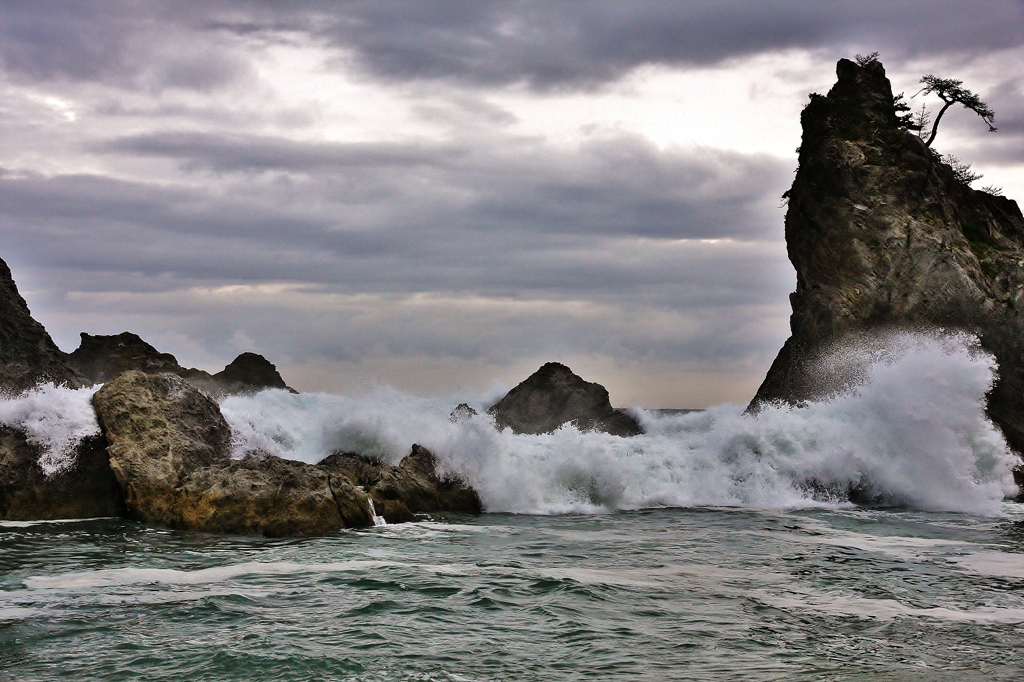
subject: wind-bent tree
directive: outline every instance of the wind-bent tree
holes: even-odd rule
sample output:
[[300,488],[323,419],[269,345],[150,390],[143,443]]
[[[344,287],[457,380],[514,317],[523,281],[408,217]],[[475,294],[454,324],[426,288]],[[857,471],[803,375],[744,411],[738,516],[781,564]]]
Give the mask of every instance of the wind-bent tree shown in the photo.
[[993,126],[994,116],[992,109],[975,94],[962,86],[964,82],[954,79],[944,79],[930,74],[923,77],[920,82],[925,86],[917,94],[935,94],[945,103],[935,117],[930,134],[925,144],[930,147],[936,136],[939,123],[946,110],[954,104],[958,103],[978,114],[988,126],[990,132],[995,132],[997,128]]

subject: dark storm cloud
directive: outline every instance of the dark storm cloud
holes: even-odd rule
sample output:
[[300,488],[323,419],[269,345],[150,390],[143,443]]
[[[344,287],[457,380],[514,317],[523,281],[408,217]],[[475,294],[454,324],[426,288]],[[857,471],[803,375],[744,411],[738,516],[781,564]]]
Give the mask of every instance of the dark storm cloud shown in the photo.
[[778,49],[864,46],[898,56],[1016,46],[1024,42],[1024,4],[1010,0],[986,3],[984,12],[972,4],[949,0],[919,3],[878,1],[811,3],[800,0],[761,2],[714,0],[682,2],[675,0],[624,3],[618,0],[571,0],[563,2],[379,2],[375,0],[340,5],[337,20],[320,30],[338,46],[355,50],[358,59],[370,72],[393,78],[449,78],[477,83],[502,84],[523,80],[537,87],[587,87],[611,80],[642,64],[694,65],[716,63],[725,59]]
[[[9,72],[32,78],[62,78],[133,83],[141,87],[210,88],[238,77],[245,67],[214,48],[222,37],[236,36],[246,40],[294,40],[297,34],[328,41],[356,60],[369,73],[388,79],[447,79],[479,84],[505,84],[522,81],[537,87],[591,87],[615,79],[641,64],[689,65],[718,63],[729,58],[788,48],[878,50],[890,58],[1013,47],[1024,42],[1024,4],[1014,0],[996,0],[980,5],[953,0],[936,0],[926,3],[875,1],[808,3],[801,0],[759,2],[728,0],[623,2],[619,0],[511,1],[448,0],[443,2],[366,0],[351,2],[225,2],[194,3],[74,2],[6,2],[0,21],[0,54]],[[172,41],[179,49],[168,52],[160,46]]]

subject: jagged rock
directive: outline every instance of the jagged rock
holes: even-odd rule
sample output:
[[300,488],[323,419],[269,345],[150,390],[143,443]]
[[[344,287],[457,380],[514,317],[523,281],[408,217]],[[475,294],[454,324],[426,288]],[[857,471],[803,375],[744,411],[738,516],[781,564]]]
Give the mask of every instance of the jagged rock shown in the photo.
[[0,258],[0,393],[17,394],[40,383],[49,382],[74,388],[84,385],[84,379],[68,365],[67,356],[56,346],[43,326],[32,317],[26,302],[19,292],[7,264]]
[[435,512],[454,512],[477,514],[482,513],[482,505],[476,492],[458,478],[442,478],[437,475],[436,459],[430,451],[419,445],[414,444],[409,455],[404,458],[397,467],[391,467],[386,470],[379,481],[369,492],[369,496],[374,500],[378,513],[390,523],[413,519],[411,514]]
[[170,373],[186,379],[192,385],[214,396],[257,391],[266,388],[278,388],[296,392],[287,386],[274,365],[260,355],[253,353],[242,353],[223,370],[214,375],[199,369],[182,367],[173,354],[161,352],[134,333],[126,332],[115,335],[92,335],[82,332],[80,346],[67,357],[70,365],[91,383],[103,383],[125,371],[136,370],[148,373]]
[[212,377],[223,386],[225,390],[232,392],[239,392],[256,391],[269,388],[288,390],[295,393],[294,389],[288,387],[274,365],[261,355],[255,353],[247,352],[239,355],[220,372]]
[[110,463],[124,496],[127,514],[139,520],[173,526],[182,526],[182,511],[178,488],[190,474],[205,468],[227,465],[230,461],[230,428],[213,400],[174,374],[147,374],[135,369],[119,375],[105,384],[92,398],[100,426],[107,439]]
[[419,445],[413,445],[411,452],[396,466],[382,465],[379,461],[351,453],[334,454],[316,465],[336,478],[346,478],[354,485],[366,488],[378,514],[389,523],[400,523],[415,520],[415,513],[451,512],[478,514],[482,513],[482,505],[476,492],[459,478],[438,476],[436,459],[430,451]]
[[70,469],[47,476],[39,464],[40,449],[27,440],[25,434],[12,428],[0,426],[0,519],[15,520],[34,520],[120,516],[123,512],[123,504],[114,475],[108,463],[105,440],[100,436],[84,438],[75,452],[75,463]]
[[1024,238],[1024,219],[1015,201],[973,189],[958,180],[953,171],[916,136],[899,128],[890,84],[880,63],[874,61],[862,66],[844,59],[837,64],[838,81],[826,97],[814,94],[802,114],[803,138],[799,153],[799,170],[787,195],[786,236],[788,253],[797,273],[797,286],[792,298],[791,335],[771,367],[749,409],[774,400],[796,403],[818,397],[834,383],[817,361],[829,347],[842,343],[850,334],[859,339],[881,330],[941,328],[974,332],[999,363],[998,378],[989,396],[988,413],[1017,452],[1024,452]]
[[115,335],[92,335],[82,332],[80,346],[67,357],[71,366],[94,384],[107,382],[120,373],[131,370],[137,370],[149,373],[170,373],[182,376],[187,370],[180,365],[173,354],[161,352],[135,334],[127,332]]
[[350,452],[332,454],[317,464],[318,467],[333,476],[340,476],[345,478],[355,486],[370,489],[379,482],[385,470],[389,468],[378,459]]
[[539,434],[552,432],[564,424],[572,424],[582,431],[596,430],[623,437],[634,436],[643,432],[637,421],[627,414],[612,408],[607,390],[598,383],[587,382],[560,363],[546,363],[536,372],[513,389],[487,412],[493,416],[499,429],[509,427],[516,433]]
[[342,477],[334,478],[314,465],[268,456],[233,461],[226,466],[202,469],[191,474],[183,482],[179,492],[181,517],[179,527],[204,531],[265,535],[270,537],[331,532],[344,527],[363,527],[373,525],[366,496]]

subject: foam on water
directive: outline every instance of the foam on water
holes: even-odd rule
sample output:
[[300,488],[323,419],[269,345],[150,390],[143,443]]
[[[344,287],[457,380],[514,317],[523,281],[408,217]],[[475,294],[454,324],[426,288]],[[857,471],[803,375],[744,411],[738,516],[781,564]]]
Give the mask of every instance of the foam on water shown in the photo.
[[99,434],[100,430],[91,402],[92,396],[99,387],[74,389],[46,384],[27,391],[16,397],[0,400],[0,424],[15,428],[26,433],[28,441],[41,448],[40,465],[47,476],[66,470],[74,463],[75,449],[82,438]]
[[744,414],[742,406],[720,405],[701,413],[671,416],[636,410],[648,433],[627,439],[565,427],[551,434],[535,436],[498,432],[485,414],[451,423],[449,401],[416,398],[385,388],[362,400],[321,394],[292,395],[280,390],[226,399],[221,406],[235,433],[235,456],[257,450],[314,463],[333,451],[354,449],[396,464],[415,441],[435,452],[444,471],[462,476],[478,490],[488,511],[543,514],[584,513],[663,506],[794,507],[844,503],[853,488],[880,502],[924,509],[998,514],[1002,498],[1014,490],[1010,470],[1013,460],[999,431],[984,417],[984,397],[993,380],[995,364],[969,337],[900,334],[889,339],[886,353],[876,353],[863,374],[863,384],[825,401],[800,408],[772,405],[756,415]]

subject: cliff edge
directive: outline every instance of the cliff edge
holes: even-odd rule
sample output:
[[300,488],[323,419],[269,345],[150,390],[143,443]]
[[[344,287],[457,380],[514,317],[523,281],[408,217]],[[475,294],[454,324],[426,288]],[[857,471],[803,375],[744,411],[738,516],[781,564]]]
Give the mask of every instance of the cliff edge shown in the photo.
[[838,81],[825,97],[814,93],[801,116],[803,131],[798,170],[788,197],[785,231],[788,253],[797,273],[796,291],[791,294],[791,333],[750,405],[751,411],[768,402],[796,403],[824,396],[834,380],[816,364],[826,351],[848,337],[895,329],[928,329],[963,330],[977,335],[983,348],[994,355],[1000,367],[988,400],[988,413],[1017,453],[1024,452],[1024,222],[1016,201],[971,188],[959,180],[951,167],[915,135],[902,129],[882,63],[873,60],[863,65],[844,59],[837,63]]

